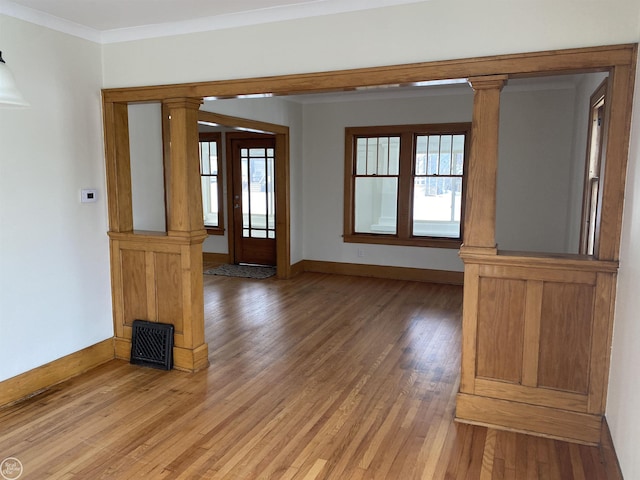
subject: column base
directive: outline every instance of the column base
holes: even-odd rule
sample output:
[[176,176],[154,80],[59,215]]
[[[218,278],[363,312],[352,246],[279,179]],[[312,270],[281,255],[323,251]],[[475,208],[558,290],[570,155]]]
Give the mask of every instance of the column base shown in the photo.
[[[173,347],[173,357],[174,369],[192,373],[203,369],[209,367],[208,354],[208,345],[205,343],[195,348]],[[115,337],[115,354],[116,358],[129,361],[131,352],[131,339]]]

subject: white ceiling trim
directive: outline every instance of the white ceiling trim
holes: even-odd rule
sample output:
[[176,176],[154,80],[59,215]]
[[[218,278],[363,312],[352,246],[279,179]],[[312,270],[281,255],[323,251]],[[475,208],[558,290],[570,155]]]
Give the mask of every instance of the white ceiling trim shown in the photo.
[[0,14],[16,18],[54,30],[91,41],[97,43],[101,43],[102,37],[101,32],[95,29],[37,10],[27,7],[5,0],[0,0]]
[[95,42],[105,44],[209,31],[321,16],[422,2],[426,0],[319,0],[302,4],[286,5],[249,11],[192,19],[188,20],[101,31],[52,15],[17,4],[8,0],[0,0],[0,13]]

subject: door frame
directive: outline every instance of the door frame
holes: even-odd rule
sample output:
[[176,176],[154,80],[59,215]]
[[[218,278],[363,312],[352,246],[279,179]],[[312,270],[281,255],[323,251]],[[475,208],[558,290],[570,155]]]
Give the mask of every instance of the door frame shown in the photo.
[[[210,112],[201,110],[198,115],[200,119],[221,125],[230,126],[259,131],[263,133],[275,135],[275,162],[276,226],[276,269],[278,278],[285,279],[291,277],[290,242],[290,182],[289,139],[289,127],[280,125]],[[227,151],[225,166],[225,170],[227,193],[226,199],[227,207],[227,226],[229,257],[231,261],[235,256],[234,232],[231,223],[233,219],[231,172],[231,160]]]
[[[234,155],[233,140],[249,140],[263,138],[273,139],[275,145],[275,135],[270,133],[262,132],[252,132],[240,131],[238,132],[225,132],[226,165],[227,207],[227,213],[229,220],[228,250],[230,262],[235,263],[237,250],[236,246],[239,240],[236,235],[236,223],[235,200],[233,196],[236,186],[233,182],[236,180],[235,175],[241,175],[241,172],[236,171],[234,163]],[[275,156],[276,152],[274,150],[274,188],[277,189],[277,159]],[[276,236],[275,240],[276,246],[276,265],[277,263],[277,246],[278,240],[276,231]],[[277,223],[277,208],[276,207],[275,217]]]

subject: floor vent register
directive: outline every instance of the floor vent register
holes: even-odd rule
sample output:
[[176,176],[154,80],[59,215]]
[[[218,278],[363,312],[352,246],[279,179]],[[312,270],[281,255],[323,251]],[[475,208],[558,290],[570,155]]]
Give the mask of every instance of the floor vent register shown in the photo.
[[140,320],[134,320],[133,324],[130,363],[159,369],[170,370],[173,368],[174,325]]

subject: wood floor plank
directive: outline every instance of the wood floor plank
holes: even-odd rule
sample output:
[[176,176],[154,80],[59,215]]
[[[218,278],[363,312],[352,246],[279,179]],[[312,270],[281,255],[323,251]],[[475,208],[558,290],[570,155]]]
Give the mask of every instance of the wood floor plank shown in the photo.
[[15,456],[23,462],[26,479],[159,479],[369,480],[545,478],[552,479],[606,479],[604,459],[598,449],[453,422],[456,396],[459,385],[462,287],[304,272],[293,280],[260,280],[210,276],[204,277],[206,324],[210,368],[193,374],[175,371],[166,372],[113,361],[12,406],[0,409],[0,457]]
[[480,480],[491,480],[493,473],[493,465],[495,458],[495,447],[497,432],[495,429],[489,429],[485,441],[483,455],[481,472],[480,476]]

